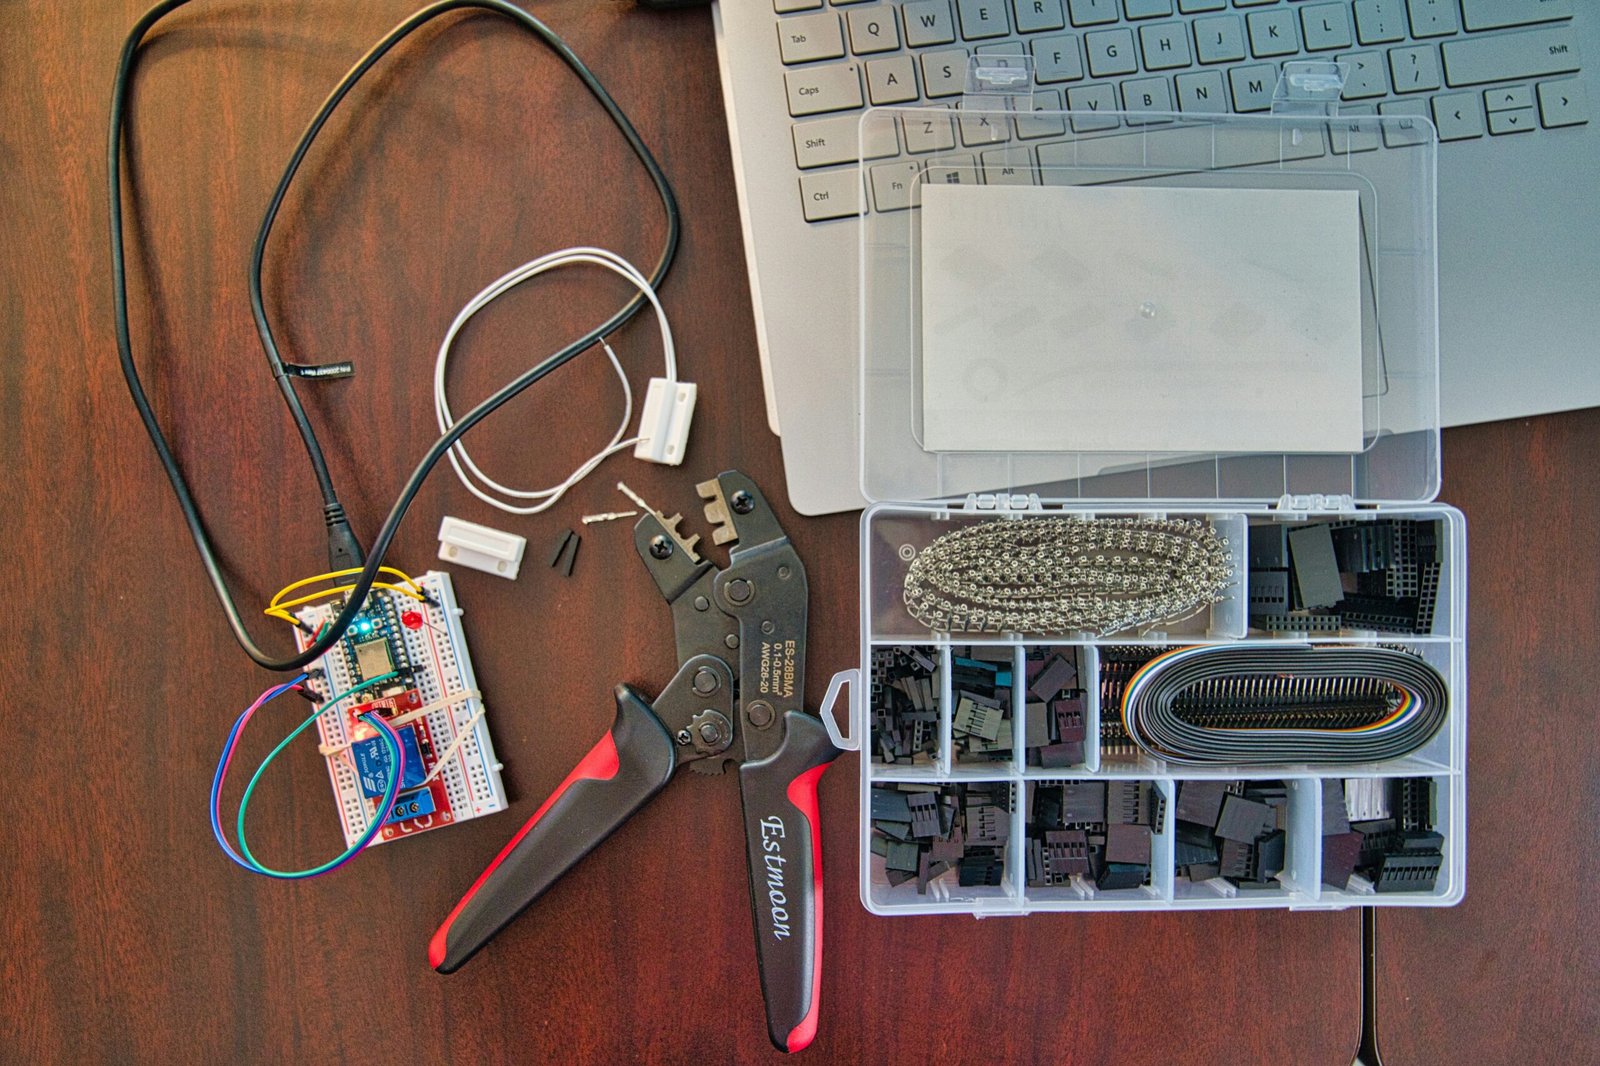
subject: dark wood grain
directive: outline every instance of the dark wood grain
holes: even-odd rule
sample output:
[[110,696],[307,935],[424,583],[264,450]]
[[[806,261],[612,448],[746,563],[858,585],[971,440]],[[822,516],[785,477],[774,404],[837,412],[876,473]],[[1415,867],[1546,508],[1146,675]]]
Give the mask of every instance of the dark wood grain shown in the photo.
[[1380,1042],[1390,1066],[1415,1063],[1600,1061],[1600,1003],[1592,992],[1600,978],[1600,926],[1596,920],[1596,826],[1600,824],[1600,759],[1596,758],[1595,623],[1600,614],[1599,466],[1600,410],[1449,431],[1444,448],[1445,497],[1465,510],[1469,524],[1469,616],[1468,867],[1466,900],[1451,911],[1379,911]]
[[[424,964],[426,938],[472,877],[606,727],[615,681],[657,688],[674,668],[668,614],[628,548],[627,524],[590,527],[572,580],[543,573],[537,552],[582,512],[616,508],[616,475],[665,507],[693,511],[693,482],[730,465],[752,472],[777,502],[812,575],[811,677],[849,665],[857,651],[856,518],[800,519],[785,506],[778,443],[767,431],[708,13],[649,14],[623,2],[534,5],[592,64],[656,150],[684,202],[685,246],[665,290],[685,375],[702,387],[690,462],[678,470],[614,461],[548,517],[514,523],[475,504],[448,475],[431,479],[395,547],[394,559],[425,569],[442,512],[526,532],[534,560],[516,584],[465,571],[455,576],[514,811],[371,853],[337,876],[289,886],[242,875],[211,842],[204,804],[214,759],[233,714],[269,681],[230,641],[114,366],[103,187],[106,104],[117,47],[140,5],[0,2],[3,307],[4,566],[0,579],[11,627],[0,717],[7,813],[0,825],[0,1059],[15,1061],[769,1061],[753,954],[735,781],[692,778],[675,784],[459,974],[440,979]],[[269,306],[291,359],[356,361],[356,378],[303,390],[358,529],[368,536],[433,433],[428,381],[436,342],[460,304],[490,278],[537,253],[580,242],[608,246],[643,263],[655,253],[663,222],[643,176],[594,103],[536,43],[489,16],[461,16],[419,36],[355,93],[307,164],[268,259]],[[1358,1031],[1357,917],[1266,912],[993,920],[872,918],[857,903],[857,762],[848,756],[824,778],[827,952],[817,1061],[1348,1062]],[[156,34],[136,82],[129,166],[135,333],[140,362],[245,606],[320,565],[319,516],[304,461],[256,346],[243,278],[257,217],[300,125],[353,58],[410,9],[405,1],[199,2]],[[514,403],[472,439],[486,468],[517,483],[553,482],[602,440],[619,399],[603,360],[584,359]],[[452,387],[463,404],[602,318],[626,292],[607,277],[553,277],[506,299],[464,334]],[[305,744],[265,784],[254,819],[260,852],[283,864],[311,862],[339,848],[324,771]],[[1577,670],[1570,632],[1536,598],[1513,659],[1556,645]],[[615,339],[637,386],[660,358],[652,324],[639,320]],[[1485,492],[1479,546],[1525,520]],[[296,713],[276,704],[245,746],[248,765]],[[1482,873],[1472,907],[1505,898]],[[1552,878],[1548,888],[1575,914],[1574,884]],[[1526,974],[1536,961],[1507,953],[1499,965]],[[1475,684],[1506,666],[1478,659]]]

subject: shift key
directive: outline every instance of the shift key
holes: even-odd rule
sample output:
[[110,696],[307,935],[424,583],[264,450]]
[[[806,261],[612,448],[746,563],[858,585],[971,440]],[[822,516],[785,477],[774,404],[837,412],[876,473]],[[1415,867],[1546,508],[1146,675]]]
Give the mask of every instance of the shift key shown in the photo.
[[1499,81],[1576,72],[1580,66],[1579,48],[1575,35],[1565,26],[1526,32],[1464,39],[1444,43],[1442,47],[1446,83],[1453,87],[1477,85]]

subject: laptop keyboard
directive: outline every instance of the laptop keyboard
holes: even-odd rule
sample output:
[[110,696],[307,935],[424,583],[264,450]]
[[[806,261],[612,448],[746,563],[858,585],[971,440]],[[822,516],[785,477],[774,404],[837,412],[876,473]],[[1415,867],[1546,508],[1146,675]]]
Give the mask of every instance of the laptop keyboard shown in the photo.
[[[783,64],[803,218],[812,222],[907,207],[919,163],[899,161],[870,169],[864,195],[858,169],[859,115],[865,106],[954,106],[962,93],[970,54],[1028,54],[1035,61],[1035,110],[1086,112],[1071,119],[1072,135],[1096,135],[1146,123],[1136,117],[1094,116],[1095,111],[1211,113],[1269,111],[1281,64],[1295,58],[1334,58],[1349,65],[1341,113],[1428,117],[1446,142],[1531,134],[1590,121],[1569,0],[1060,0],[774,0],[777,59]],[[952,113],[879,126],[863,154],[869,159],[974,148],[973,155],[940,158],[959,177],[990,182],[1038,182],[1039,142],[1067,135],[1065,119],[1050,114],[995,123]],[[1334,153],[1364,150],[1359,137],[1330,131]],[[1299,149],[1321,156],[1320,143]]]

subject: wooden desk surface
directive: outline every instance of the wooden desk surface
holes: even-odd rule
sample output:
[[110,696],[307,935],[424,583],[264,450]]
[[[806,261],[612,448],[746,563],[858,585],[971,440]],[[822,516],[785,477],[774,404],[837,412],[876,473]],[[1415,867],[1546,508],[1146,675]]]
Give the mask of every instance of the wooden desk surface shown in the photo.
[[[627,523],[587,528],[575,576],[553,577],[537,558],[556,531],[621,502],[609,486],[619,475],[660,506],[694,514],[693,482],[738,465],[784,506],[779,446],[767,431],[708,13],[646,14],[623,2],[532,5],[588,60],[658,154],[684,204],[685,245],[665,290],[685,374],[702,388],[690,463],[676,470],[613,460],[548,517],[512,521],[477,504],[443,471],[423,491],[391,557],[420,571],[435,557],[438,516],[453,513],[528,534],[531,561],[516,584],[465,571],[454,574],[514,810],[369,854],[331,878],[286,885],[241,874],[212,843],[204,801],[231,717],[273,679],[249,664],[229,638],[115,367],[103,175],[107,103],[117,48],[143,3],[10,3],[2,10],[0,234],[6,494],[0,527],[12,561],[0,576],[13,621],[0,722],[8,812],[0,827],[0,1059],[12,1061],[768,1061],[733,779],[678,781],[457,976],[438,978],[424,963],[426,939],[465,886],[606,727],[616,680],[658,688],[674,668],[668,614],[629,549]],[[490,278],[541,251],[595,243],[648,263],[663,227],[646,179],[593,102],[541,46],[494,16],[451,17],[406,45],[358,90],[319,143],[286,207],[268,263],[269,308],[290,359],[356,361],[356,378],[302,389],[359,532],[368,537],[433,432],[429,378],[437,340],[461,304]],[[1468,902],[1457,911],[1383,915],[1384,1036],[1393,1062],[1453,1061],[1472,1049],[1546,1046],[1567,1062],[1595,1054],[1596,939],[1581,937],[1594,871],[1593,704],[1575,692],[1595,600],[1591,414],[1447,435],[1448,499],[1467,505],[1473,541],[1473,860]],[[856,901],[856,760],[848,755],[823,779],[827,945],[821,1026],[812,1061],[1348,1062],[1358,1035],[1360,978],[1357,914],[1252,912],[995,920],[873,918]],[[244,605],[321,566],[320,518],[305,463],[257,348],[243,279],[259,212],[300,127],[348,64],[413,7],[407,0],[199,3],[167,20],[147,48],[133,96],[129,228],[136,354]],[[587,356],[514,403],[471,439],[484,467],[520,485],[555,482],[610,431],[617,387],[603,361]],[[452,381],[462,406],[605,316],[627,293],[615,279],[569,274],[508,296],[463,337]],[[812,577],[811,678],[850,664],[856,648],[856,517],[803,520],[783,512]],[[324,771],[306,743],[266,782],[255,817],[260,851],[285,865],[319,861],[340,846]],[[641,319],[614,340],[637,386],[656,368],[654,325]],[[259,720],[242,759],[259,758],[293,715],[283,706]]]

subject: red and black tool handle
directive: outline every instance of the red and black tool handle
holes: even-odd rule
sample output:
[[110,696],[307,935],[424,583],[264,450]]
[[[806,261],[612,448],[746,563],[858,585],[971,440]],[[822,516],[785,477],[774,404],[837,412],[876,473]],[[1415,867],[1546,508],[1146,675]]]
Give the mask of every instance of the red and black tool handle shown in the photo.
[[452,973],[666,785],[675,770],[674,745],[663,724],[640,694],[629,685],[619,685],[615,692],[617,708],[614,725],[540,807],[482,873],[434,934],[429,947],[429,963],[441,973]]
[[816,1034],[820,999],[823,903],[820,823],[817,793],[818,779],[838,753],[819,718],[790,710],[772,725],[785,731],[782,744],[770,757],[740,766],[755,934],[770,1038],[780,1051],[797,1052],[809,1045]]

